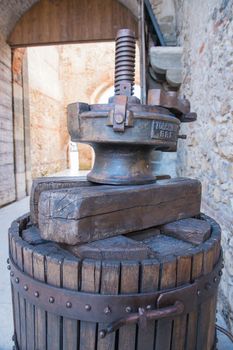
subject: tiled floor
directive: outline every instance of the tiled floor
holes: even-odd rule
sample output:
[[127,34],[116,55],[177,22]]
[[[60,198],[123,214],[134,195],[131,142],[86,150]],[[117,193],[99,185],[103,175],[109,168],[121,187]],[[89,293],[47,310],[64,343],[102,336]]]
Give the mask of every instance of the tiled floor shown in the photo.
[[[6,262],[8,255],[8,243],[7,232],[10,225],[13,220],[23,214],[29,211],[29,197],[26,198],[0,209],[0,234],[1,238],[0,261],[0,350],[12,350],[12,343],[11,339],[13,332],[12,312],[11,305],[11,296],[9,278],[9,272],[6,268]],[[233,350],[233,345],[226,337],[219,334],[218,350]],[[219,323],[224,327],[223,321],[219,316]],[[70,172],[66,172],[61,174],[55,174],[58,175],[70,175]],[[84,173],[79,173],[80,175],[84,175]],[[71,175],[77,175],[76,173]]]

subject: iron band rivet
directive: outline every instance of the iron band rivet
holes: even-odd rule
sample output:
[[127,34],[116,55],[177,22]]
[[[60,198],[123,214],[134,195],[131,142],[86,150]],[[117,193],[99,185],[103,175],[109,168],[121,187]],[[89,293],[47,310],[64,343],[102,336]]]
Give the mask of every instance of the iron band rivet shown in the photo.
[[19,278],[17,276],[15,279],[16,284],[17,283],[19,283]]
[[109,306],[108,306],[104,309],[104,313],[107,314],[111,313],[111,310]]
[[215,276],[213,280],[215,284],[217,281],[217,277]]
[[39,292],[37,291],[35,291],[34,295],[37,299],[39,296]]
[[90,311],[91,309],[91,307],[88,303],[87,305],[86,303],[85,308],[86,311]]
[[14,272],[12,270],[10,273],[11,278],[12,277],[14,276]]
[[219,271],[219,275],[221,278],[222,274],[223,274],[221,270]]
[[99,333],[100,338],[104,338],[106,336],[106,332],[103,330],[102,329]]
[[151,310],[152,308],[152,306],[151,305],[147,305],[146,308],[146,310]]
[[49,299],[49,303],[54,303],[55,300],[54,297],[50,297]]
[[71,308],[72,307],[72,303],[68,301],[66,304],[66,306],[67,308]]
[[129,313],[133,310],[132,309],[130,306],[127,306],[125,309],[126,312]]
[[197,295],[200,296],[201,295],[201,291],[199,290],[197,290]]
[[11,266],[9,264],[7,267],[8,270],[11,270]]
[[7,264],[10,264],[10,259],[8,257],[6,261],[7,261]]
[[28,290],[28,286],[26,285],[24,285],[24,290],[27,291]]

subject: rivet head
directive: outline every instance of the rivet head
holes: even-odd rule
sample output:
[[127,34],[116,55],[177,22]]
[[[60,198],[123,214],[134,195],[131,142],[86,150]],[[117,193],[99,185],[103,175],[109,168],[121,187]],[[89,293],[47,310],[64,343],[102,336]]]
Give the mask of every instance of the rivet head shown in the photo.
[[210,283],[206,283],[205,288],[206,290],[210,290],[211,288],[211,284]]
[[68,301],[66,303],[66,307],[69,308],[73,307],[72,306],[72,303]]
[[104,338],[106,335],[106,331],[102,330],[99,332],[99,334],[100,338]]
[[217,281],[217,277],[215,276],[213,280],[215,284]]
[[92,310],[91,309],[91,305],[87,304],[85,306],[85,310],[88,311]]
[[49,297],[49,303],[54,303],[55,300],[54,297]]
[[14,272],[12,270],[10,273],[11,278],[12,277],[14,276]]
[[222,274],[223,274],[221,270],[219,271],[219,275],[221,278]]
[[151,310],[152,308],[152,306],[151,305],[147,305],[146,308],[146,310]]
[[9,264],[7,267],[8,270],[11,270],[11,266]]
[[28,286],[26,285],[24,285],[24,290],[27,291],[28,290]]
[[39,293],[40,292],[36,291],[35,290],[34,295],[37,299],[39,297]]
[[222,263],[221,267],[223,270],[224,266],[224,263]]
[[201,291],[199,290],[197,290],[197,295],[200,296],[201,295]]
[[17,283],[19,283],[19,278],[17,276],[15,279],[16,284]]
[[128,305],[125,309],[126,312],[128,313],[132,312],[132,308],[129,306]]
[[104,313],[105,315],[106,313],[106,315],[112,312],[111,311],[111,310],[109,306],[107,306],[106,308],[105,306]]
[[10,263],[10,259],[8,257],[6,261],[7,263],[8,265]]

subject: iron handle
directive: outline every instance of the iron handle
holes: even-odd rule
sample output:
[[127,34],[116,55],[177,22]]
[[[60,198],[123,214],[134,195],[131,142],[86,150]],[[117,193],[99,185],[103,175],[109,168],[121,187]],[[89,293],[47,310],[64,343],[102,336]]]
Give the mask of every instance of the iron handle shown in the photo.
[[106,335],[116,331],[117,330],[121,327],[125,325],[133,324],[138,323],[141,327],[145,329],[147,325],[147,321],[174,317],[182,314],[184,310],[184,306],[182,302],[178,301],[176,301],[173,305],[159,309],[156,309],[148,311],[141,307],[138,309],[138,313],[133,313],[128,316],[124,318],[122,318],[110,324],[104,329],[100,330],[99,335],[103,339]]

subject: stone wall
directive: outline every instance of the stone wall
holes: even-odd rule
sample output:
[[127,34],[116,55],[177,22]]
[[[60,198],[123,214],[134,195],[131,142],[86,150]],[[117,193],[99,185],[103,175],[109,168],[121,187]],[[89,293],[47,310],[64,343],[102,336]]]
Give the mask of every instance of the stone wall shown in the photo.
[[6,44],[4,38],[0,35],[0,130],[1,128],[0,137],[0,207],[15,200],[16,196],[15,191],[14,164],[13,130],[12,102],[12,87],[11,83],[12,79],[11,72],[11,52],[10,47]]
[[178,152],[178,162],[177,167],[179,175],[197,178],[201,180],[203,189],[203,211],[215,218],[220,224],[222,228],[222,242],[225,260],[225,267],[220,289],[219,309],[233,331],[233,98],[233,48],[232,44],[233,32],[233,2],[229,0],[214,0],[210,1],[196,0],[176,0],[178,24],[179,42],[184,48],[183,62],[184,70],[184,79],[181,91],[191,102],[192,110],[197,112],[198,118],[197,122],[182,126],[182,132],[188,135],[187,141],[180,141],[180,146]]
[[54,46],[46,47],[28,48],[29,86],[30,121],[31,127],[31,164],[32,178],[42,176],[61,171],[67,168],[68,157],[69,137],[66,126],[66,118],[63,89],[60,73],[60,57],[58,48]]

